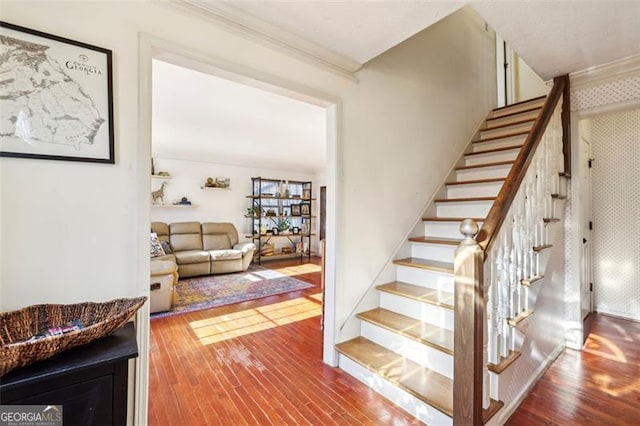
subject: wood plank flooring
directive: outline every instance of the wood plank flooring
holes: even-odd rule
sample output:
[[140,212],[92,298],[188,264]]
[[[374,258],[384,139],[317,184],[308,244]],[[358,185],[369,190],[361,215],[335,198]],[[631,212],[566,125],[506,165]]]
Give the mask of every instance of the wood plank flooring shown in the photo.
[[640,424],[640,323],[624,320],[602,315],[591,314],[593,325],[582,351],[566,349],[544,375],[506,424],[517,426],[540,425],[634,425]]
[[[319,258],[307,265],[297,260],[266,262],[262,265],[316,285],[309,289],[237,304],[151,321],[150,356],[149,425],[288,425],[297,424],[330,425],[419,424],[413,418],[347,374],[322,363],[322,333],[320,329],[320,277]],[[237,323],[254,328],[252,333],[234,337]],[[301,319],[308,315],[310,303],[317,304],[317,315]],[[268,313],[276,311],[283,313],[275,319]],[[257,325],[256,317],[266,317],[265,321]],[[214,331],[221,337],[210,339]]]

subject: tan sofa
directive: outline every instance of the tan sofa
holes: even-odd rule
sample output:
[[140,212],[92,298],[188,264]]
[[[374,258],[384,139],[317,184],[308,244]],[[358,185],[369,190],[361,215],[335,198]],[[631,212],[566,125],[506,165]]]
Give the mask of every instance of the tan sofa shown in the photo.
[[152,222],[151,230],[157,234],[160,241],[169,241],[172,250],[172,254],[154,258],[158,260],[174,260],[178,267],[178,273],[180,277],[184,277],[245,271],[250,265],[256,246],[252,243],[239,243],[238,233],[234,225],[230,223],[214,223],[182,222],[168,224],[161,222]]

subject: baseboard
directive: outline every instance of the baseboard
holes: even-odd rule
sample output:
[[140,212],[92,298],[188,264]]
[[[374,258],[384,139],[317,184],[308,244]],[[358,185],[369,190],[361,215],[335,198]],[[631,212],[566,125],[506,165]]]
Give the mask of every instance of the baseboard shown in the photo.
[[594,310],[593,313],[598,313],[596,314],[612,317],[618,319],[626,320],[636,322],[640,322],[640,316],[635,317],[631,316],[627,316],[626,314],[617,312],[613,312],[605,310]]
[[500,424],[503,424],[514,413],[535,385],[549,368],[565,348],[564,341],[563,341],[554,349],[540,365],[537,370],[520,393],[507,405],[499,412],[500,416]]

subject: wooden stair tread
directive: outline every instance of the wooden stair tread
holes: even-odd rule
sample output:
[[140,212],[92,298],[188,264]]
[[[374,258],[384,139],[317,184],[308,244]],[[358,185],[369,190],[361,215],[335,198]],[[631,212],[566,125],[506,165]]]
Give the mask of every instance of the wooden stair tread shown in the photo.
[[436,237],[426,237],[422,236],[420,237],[413,237],[409,238],[410,243],[411,242],[431,244],[452,245],[458,246],[462,239],[452,239]]
[[501,373],[514,363],[520,356],[522,352],[516,351],[510,351],[509,355],[505,357],[501,358],[500,362],[497,364],[488,363],[488,370],[497,374]]
[[[507,127],[512,126],[520,125],[528,123],[534,123],[536,120],[536,118],[530,118],[526,119],[522,119],[511,122],[493,125],[494,126],[489,126],[488,123],[484,123],[486,127],[480,129],[480,131],[487,131],[494,130]],[[504,117],[500,117],[498,118],[503,118],[507,116],[502,116]]]
[[554,246],[550,244],[546,244],[544,245],[535,246],[532,248],[534,252],[540,252],[549,248],[551,248]]
[[571,177],[571,174],[568,172],[563,172],[559,173],[560,178],[561,177],[564,177],[568,179],[572,178]]
[[[336,345],[336,350],[372,372],[377,374],[450,417],[453,417],[453,383],[451,379],[401,356],[363,337],[359,337]],[[500,401],[491,399],[489,408],[483,411],[483,423],[487,422],[505,405]]]
[[432,289],[403,282],[396,281],[393,282],[377,286],[377,290],[393,294],[431,304],[436,306],[440,306],[449,309],[454,309],[454,294],[449,292]]
[[496,197],[466,197],[464,198],[446,198],[436,199],[433,201],[437,203],[452,202],[463,202],[484,201],[492,201],[496,199]]
[[535,106],[537,107],[532,107],[518,111],[516,111],[498,116],[494,117],[490,117],[486,119],[486,122],[493,120],[503,119],[509,117],[520,114],[524,114],[532,112],[536,110],[541,110],[543,106]]
[[448,186],[456,185],[475,184],[490,183],[499,182],[503,182],[507,179],[505,178],[489,178],[485,179],[479,179],[463,181],[460,181],[448,182],[444,184]]
[[453,274],[453,263],[429,260],[420,258],[408,257],[410,258],[398,259],[393,261],[394,264],[424,269]]
[[547,95],[543,95],[536,97],[514,103],[500,107],[498,107],[491,110],[494,112],[504,110],[513,107],[531,102],[534,102],[542,99],[547,97]]
[[538,276],[531,277],[527,279],[522,279],[520,284],[526,287],[530,286],[543,279],[545,277],[542,275]]
[[395,333],[406,337],[451,355],[453,354],[454,335],[452,331],[388,310],[381,308],[377,308],[355,315],[360,319],[377,325]]
[[488,167],[506,165],[513,165],[514,161],[501,161],[499,162],[495,162],[478,165],[463,166],[459,166],[454,169],[456,170],[464,170],[477,168]]
[[473,143],[480,143],[490,141],[495,141],[495,140],[511,138],[517,136],[527,135],[530,131],[531,130],[528,130],[524,131],[518,131],[507,133],[507,134],[483,138],[473,141]]
[[543,222],[546,223],[555,223],[560,221],[560,219],[558,218],[543,218]]
[[453,417],[453,384],[452,380],[434,371],[422,366],[362,337],[358,337],[349,341],[336,345],[336,350],[371,371],[378,374],[423,401],[449,416]]
[[472,152],[465,154],[465,157],[469,156],[473,156],[487,154],[518,149],[522,148],[523,144],[518,144],[520,145],[513,145],[505,147],[496,148],[479,151]]
[[566,195],[558,194],[551,194],[551,197],[554,199],[563,199],[561,200],[567,199],[567,197]]
[[508,319],[508,324],[513,327],[515,327],[520,323],[525,320],[533,314],[535,312],[532,310],[526,310],[517,315],[515,318],[512,318]]
[[[466,219],[464,218],[442,217],[423,217],[422,219],[423,221],[444,222],[461,222]],[[484,222],[486,218],[472,218],[474,221],[479,222]]]

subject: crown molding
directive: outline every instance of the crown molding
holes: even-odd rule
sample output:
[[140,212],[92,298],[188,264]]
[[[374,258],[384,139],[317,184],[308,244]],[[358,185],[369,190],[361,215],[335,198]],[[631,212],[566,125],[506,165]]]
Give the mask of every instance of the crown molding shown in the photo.
[[640,54],[631,56],[576,72],[570,74],[571,90],[578,90],[590,87],[597,86],[627,78],[640,76]]
[[362,67],[361,63],[319,45],[248,14],[228,4],[198,0],[169,0],[169,4],[181,9],[194,13],[211,21],[243,37],[270,47],[275,48],[313,65],[320,66],[334,73],[352,80],[356,79],[355,72]]

